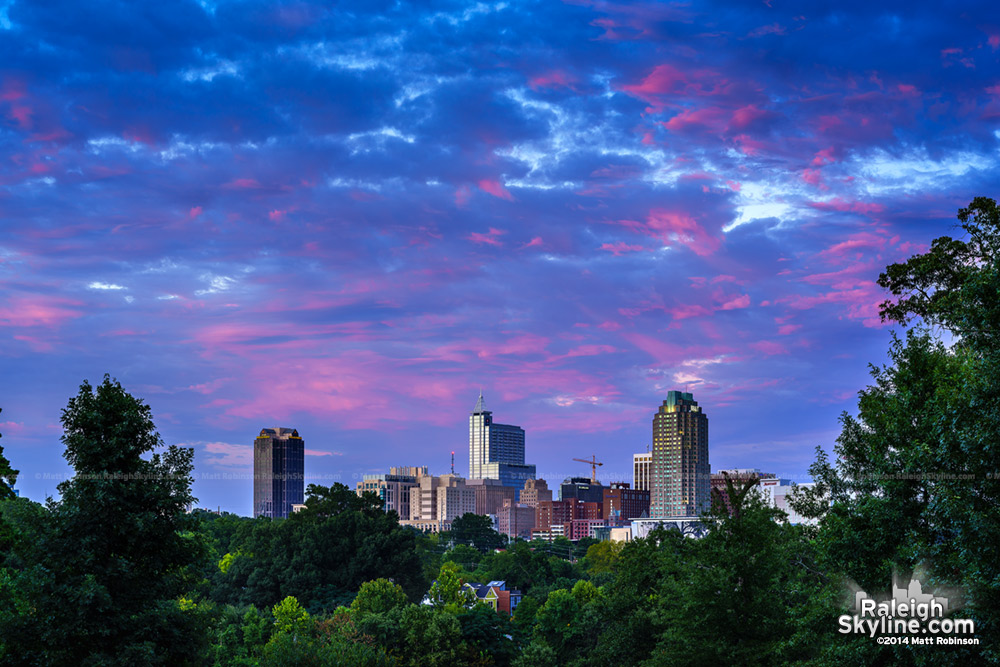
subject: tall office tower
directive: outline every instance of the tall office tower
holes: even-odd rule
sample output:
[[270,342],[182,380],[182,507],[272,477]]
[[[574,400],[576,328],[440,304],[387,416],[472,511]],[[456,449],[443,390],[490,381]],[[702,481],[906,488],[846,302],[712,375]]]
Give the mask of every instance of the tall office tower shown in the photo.
[[710,469],[708,451],[708,419],[690,393],[670,391],[653,418],[653,438],[650,518],[678,516],[697,516],[710,507]]
[[287,518],[292,512],[292,504],[302,504],[304,499],[304,441],[294,428],[263,428],[254,443],[254,517]]
[[647,452],[643,453],[638,453],[633,455],[633,489],[651,491],[650,478],[652,463],[652,453]]
[[481,392],[475,408],[470,415],[470,452],[469,479],[498,479],[504,485],[522,489],[526,480],[534,478],[536,470],[534,465],[525,464],[525,431],[517,426],[494,423],[491,412],[485,409]]

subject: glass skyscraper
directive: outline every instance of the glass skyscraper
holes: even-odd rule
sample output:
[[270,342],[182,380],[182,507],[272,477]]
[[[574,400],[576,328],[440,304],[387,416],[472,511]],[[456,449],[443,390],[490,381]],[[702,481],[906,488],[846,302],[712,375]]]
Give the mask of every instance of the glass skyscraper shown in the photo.
[[470,450],[469,479],[499,479],[504,486],[523,488],[525,480],[535,478],[536,466],[525,464],[525,431],[517,426],[493,423],[492,412],[485,409],[482,393],[480,394],[475,409],[470,415]]
[[287,518],[292,512],[292,505],[304,503],[304,441],[295,429],[283,428],[264,428],[254,441],[254,517]]
[[650,518],[688,516],[698,516],[710,507],[710,470],[708,450],[708,419],[691,394],[677,391],[670,391],[653,418],[653,437]]

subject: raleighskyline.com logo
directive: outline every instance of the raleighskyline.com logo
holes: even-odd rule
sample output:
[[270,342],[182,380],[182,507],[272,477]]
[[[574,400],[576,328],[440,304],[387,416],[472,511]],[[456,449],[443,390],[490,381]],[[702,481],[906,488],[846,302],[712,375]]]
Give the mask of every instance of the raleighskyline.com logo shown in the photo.
[[949,611],[949,598],[922,592],[921,582],[914,577],[905,588],[893,585],[891,598],[881,600],[874,599],[864,591],[857,591],[854,597],[853,614],[844,614],[838,618],[838,633],[843,634],[864,634],[877,639],[881,644],[928,644],[947,645],[964,644],[979,645],[979,639],[973,636],[975,632],[974,621],[966,618],[947,618]]

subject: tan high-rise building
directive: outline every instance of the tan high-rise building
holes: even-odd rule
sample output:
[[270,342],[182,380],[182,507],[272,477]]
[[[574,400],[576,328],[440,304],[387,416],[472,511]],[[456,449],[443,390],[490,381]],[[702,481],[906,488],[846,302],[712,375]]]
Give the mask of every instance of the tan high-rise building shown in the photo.
[[497,515],[500,509],[504,506],[504,502],[509,500],[513,503],[517,498],[518,492],[516,488],[502,485],[499,479],[467,479],[466,486],[474,490],[476,500],[475,507],[475,513],[481,515]]
[[402,521],[410,518],[410,489],[417,485],[419,478],[428,475],[427,467],[406,466],[408,467],[391,467],[389,474],[381,474],[375,475],[365,474],[362,481],[358,482],[356,486],[356,493],[360,496],[365,492],[373,492],[382,499],[385,511],[395,510]]
[[552,490],[548,488],[547,483],[544,479],[530,479],[525,481],[524,487],[520,492],[519,503],[536,508],[539,502],[552,500]]
[[410,521],[450,521],[467,513],[475,513],[476,505],[476,497],[474,489],[466,485],[464,478],[449,474],[438,477],[434,476],[423,476],[418,479],[416,485],[410,489]]
[[708,419],[691,394],[677,391],[670,391],[653,418],[653,442],[651,479],[651,518],[686,516],[698,516],[710,507],[710,471],[708,447]]
[[531,532],[535,527],[535,508],[524,504],[520,504],[505,500],[498,513],[498,532],[511,538],[520,537],[526,539],[531,539]]

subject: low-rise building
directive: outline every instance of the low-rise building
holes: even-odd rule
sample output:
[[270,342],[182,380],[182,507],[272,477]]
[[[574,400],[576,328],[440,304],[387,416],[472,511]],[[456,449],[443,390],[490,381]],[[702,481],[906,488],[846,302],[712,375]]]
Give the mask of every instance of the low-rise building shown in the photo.
[[650,505],[650,491],[631,489],[628,482],[613,482],[609,487],[604,487],[602,517],[608,520],[611,525],[619,525],[632,518],[648,517]]

